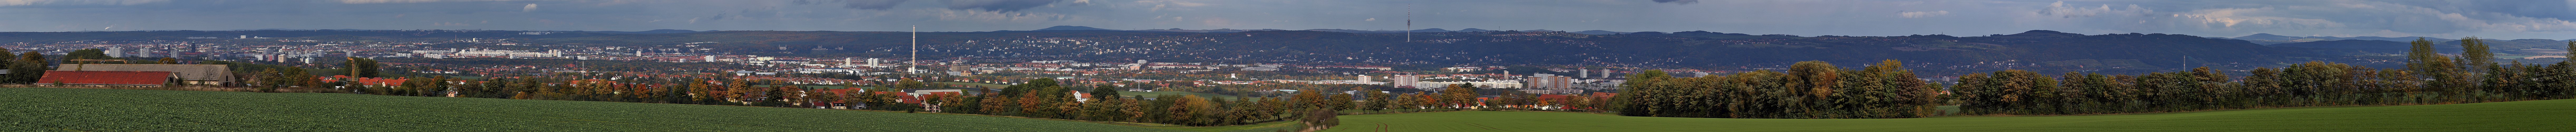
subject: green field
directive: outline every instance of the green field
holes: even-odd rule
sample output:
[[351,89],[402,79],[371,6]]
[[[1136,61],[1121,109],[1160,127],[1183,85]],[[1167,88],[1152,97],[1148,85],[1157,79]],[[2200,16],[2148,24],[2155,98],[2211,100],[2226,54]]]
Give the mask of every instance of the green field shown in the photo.
[[1129,91],[1119,91],[1119,95],[1124,96],[1128,96],[1143,95],[1144,97],[1151,98],[1162,95],[1172,94],[1183,95],[1196,95],[1205,98],[1224,99],[1229,101],[1239,97],[1238,96],[1203,93],[1174,91],[1139,92]]
[[2313,107],[2144,114],[2065,116],[1972,116],[1898,119],[1751,119],[1632,117],[1585,113],[1473,111],[1341,116],[1343,124],[1328,131],[1383,131],[1406,132],[1437,131],[2576,131],[2576,104],[2576,99],[2554,100],[2437,105]]
[[394,96],[318,93],[273,93],[92,89],[22,88],[0,88],[0,108],[0,131],[907,131],[1072,131],[1095,132],[1174,131],[1160,128],[1189,129],[1180,127],[1145,127],[1088,122],[968,115],[816,109],[638,103]]

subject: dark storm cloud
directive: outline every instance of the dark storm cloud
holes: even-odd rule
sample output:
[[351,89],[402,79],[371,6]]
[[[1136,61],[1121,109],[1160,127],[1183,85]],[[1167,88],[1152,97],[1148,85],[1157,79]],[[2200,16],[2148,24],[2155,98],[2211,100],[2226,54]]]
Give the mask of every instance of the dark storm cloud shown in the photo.
[[1063,0],[946,0],[950,9],[957,9],[961,10],[972,9],[978,9],[986,11],[1009,12],[1044,6]]

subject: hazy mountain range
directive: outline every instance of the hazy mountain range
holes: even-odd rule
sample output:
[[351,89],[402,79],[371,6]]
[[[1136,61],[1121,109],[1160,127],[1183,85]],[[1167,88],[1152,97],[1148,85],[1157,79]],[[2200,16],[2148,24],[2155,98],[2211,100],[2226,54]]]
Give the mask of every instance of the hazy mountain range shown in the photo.
[[[2258,33],[2251,35],[2224,39],[2246,40],[2253,43],[2277,47],[2289,47],[2320,48],[2329,52],[2344,52],[2382,54],[2399,54],[2404,52],[2412,45],[2406,44],[2419,38],[2434,42],[2438,50],[2447,53],[2458,53],[2461,48],[2457,39],[2449,39],[2433,37],[2342,37],[2320,36],[2297,37]],[[2533,54],[2553,52],[2563,52],[2568,42],[2576,39],[2561,40],[2539,39],[2516,39],[2512,40],[2490,39],[2479,39],[2489,45],[2490,49],[2500,54]]]
[[[2456,44],[2457,38],[2429,37],[2380,37],[2372,36],[2350,37],[2316,36],[2298,37],[2277,35],[2265,33],[2260,33],[2249,35],[2224,39],[2230,39],[2247,40],[2254,43],[2267,45],[2276,44],[2342,40],[2372,40],[2402,42],[2407,42],[2415,40],[2419,38],[2429,41],[2438,42],[2443,42]],[[2480,39],[2488,42],[2499,43],[2520,43],[2550,41],[2558,41],[2560,45],[2566,41],[2576,41],[2576,39],[2557,40],[2543,39],[2519,39],[2511,40],[2489,39]],[[2210,37],[2214,39],[2220,37]]]
[[[1194,30],[1175,28],[1169,29],[1128,30],[1115,30],[1116,31],[1151,31],[1174,32],[1199,32],[1224,33],[1254,31],[1280,31],[1283,29],[1214,29]],[[1333,32],[1356,33],[1404,33],[1408,31],[1400,30],[1362,30],[1340,29],[1308,29],[1302,31],[1316,31]],[[1478,32],[1505,31],[1507,30],[1490,30],[1473,28],[1469,28],[1457,30],[1449,30],[1438,28],[1427,28],[1429,29],[1410,30],[1410,32]],[[1054,26],[1030,31],[1073,30],[1113,30],[1115,29],[1105,29],[1082,26]],[[1582,31],[1568,32],[1569,33],[1588,34],[1599,35],[1632,33],[1630,32],[1622,32],[1597,30]],[[1557,32],[1559,31],[1539,29],[1541,30],[1515,30],[1522,32]]]

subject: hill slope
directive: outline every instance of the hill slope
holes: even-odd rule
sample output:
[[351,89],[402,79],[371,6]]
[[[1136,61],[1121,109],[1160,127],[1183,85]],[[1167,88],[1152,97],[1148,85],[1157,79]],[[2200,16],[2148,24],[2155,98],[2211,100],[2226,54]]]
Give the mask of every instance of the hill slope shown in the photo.
[[86,131],[1173,131],[1167,130],[1094,123],[983,116],[785,108],[603,102],[361,95],[353,94],[226,92],[143,90],[28,88],[0,88],[0,101],[0,113],[0,131],[32,131],[55,130]]
[[1580,113],[1475,111],[1342,116],[1343,124],[1330,131],[1663,131],[2421,131],[2426,130],[2449,131],[2576,131],[2576,127],[2566,127],[2563,122],[2576,119],[2576,114],[2566,114],[2576,110],[2576,99],[2463,104],[2400,106],[2314,107],[2172,113],[2074,116],[1958,117],[1892,119],[1752,119],[1633,117]]

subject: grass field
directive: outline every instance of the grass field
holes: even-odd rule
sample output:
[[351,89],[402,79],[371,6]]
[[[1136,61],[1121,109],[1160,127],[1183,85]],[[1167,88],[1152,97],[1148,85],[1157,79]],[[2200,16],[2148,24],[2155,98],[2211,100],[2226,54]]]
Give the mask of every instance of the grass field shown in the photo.
[[2576,99],[2531,101],[2436,105],[2316,107],[2145,114],[2066,116],[1973,116],[1899,119],[1749,119],[1632,117],[1582,113],[1473,111],[1341,116],[1343,124],[1328,131],[1382,131],[1405,132],[1440,131],[2576,131],[2576,104]]
[[1236,98],[1240,98],[1238,96],[1203,93],[1174,91],[1139,92],[1128,91],[1120,91],[1119,95],[1123,96],[1127,96],[1142,95],[1145,97],[1152,98],[1157,96],[1170,94],[1187,95],[1196,95],[1205,98],[1224,99],[1230,101]]
[[[270,93],[100,89],[0,88],[0,108],[0,131],[907,131],[1072,131],[1095,132],[1172,131],[1160,128],[1086,122],[966,115],[817,109],[605,102],[395,96],[317,93]],[[1211,130],[1223,130],[1231,128],[1193,128]]]

